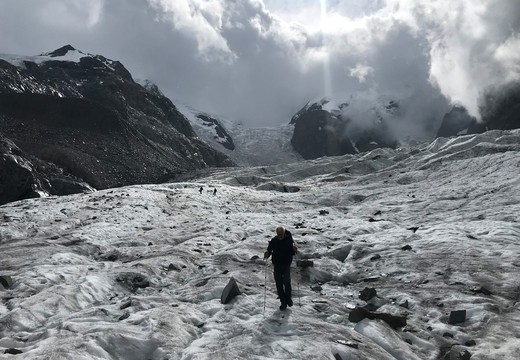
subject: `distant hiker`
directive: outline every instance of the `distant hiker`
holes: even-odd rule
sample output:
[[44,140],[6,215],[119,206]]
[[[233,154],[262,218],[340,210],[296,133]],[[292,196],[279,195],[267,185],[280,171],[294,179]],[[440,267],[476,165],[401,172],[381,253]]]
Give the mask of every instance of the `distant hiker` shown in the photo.
[[203,190],[203,189],[202,185],[199,189],[199,193],[202,194]]
[[268,259],[272,254],[272,260],[274,267],[274,276],[278,295],[281,302],[280,310],[285,310],[287,306],[291,307],[293,304],[291,290],[290,266],[292,262],[293,255],[297,253],[297,248],[294,243],[291,233],[280,226],[276,230],[277,235],[270,240],[267,250],[264,254],[264,260]]
[[213,192],[213,195],[216,195],[217,191],[216,187]]

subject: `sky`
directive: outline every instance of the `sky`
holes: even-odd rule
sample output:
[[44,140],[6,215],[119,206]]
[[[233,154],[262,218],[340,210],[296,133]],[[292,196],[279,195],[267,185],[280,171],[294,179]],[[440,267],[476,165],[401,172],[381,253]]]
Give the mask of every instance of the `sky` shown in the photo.
[[103,0],[0,0],[0,53],[35,55],[69,44],[82,51],[121,61],[136,78],[153,80],[174,102],[181,102],[205,111],[223,115],[251,126],[268,126],[289,122],[292,115],[313,98],[339,94],[375,94],[409,100],[415,112],[407,121],[412,126],[437,119],[454,103],[465,106],[471,114],[478,117],[479,96],[486,90],[520,78],[520,2],[516,0],[433,0],[429,1],[399,0]]

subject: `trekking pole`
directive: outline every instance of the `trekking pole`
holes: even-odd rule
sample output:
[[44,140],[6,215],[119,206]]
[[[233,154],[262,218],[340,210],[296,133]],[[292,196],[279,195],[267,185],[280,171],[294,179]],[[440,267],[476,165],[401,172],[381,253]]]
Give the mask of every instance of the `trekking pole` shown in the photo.
[[300,298],[301,300],[300,292],[300,288],[301,274],[301,270],[300,268],[299,274],[297,287],[298,289],[298,301],[299,307],[301,307],[301,303]]
[[266,258],[265,261],[265,267],[264,284],[264,301],[263,312],[263,316],[265,317],[266,299],[266,289],[267,275],[267,271],[268,263]]

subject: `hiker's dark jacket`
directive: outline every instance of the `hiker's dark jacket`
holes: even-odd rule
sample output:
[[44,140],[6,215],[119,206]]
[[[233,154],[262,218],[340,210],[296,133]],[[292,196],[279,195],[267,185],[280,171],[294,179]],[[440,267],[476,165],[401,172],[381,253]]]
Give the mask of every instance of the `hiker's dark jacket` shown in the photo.
[[293,250],[294,243],[291,232],[285,230],[284,238],[280,239],[276,236],[271,239],[269,243],[267,251],[271,255],[272,253],[272,261],[274,265],[290,265],[294,254],[294,248]]

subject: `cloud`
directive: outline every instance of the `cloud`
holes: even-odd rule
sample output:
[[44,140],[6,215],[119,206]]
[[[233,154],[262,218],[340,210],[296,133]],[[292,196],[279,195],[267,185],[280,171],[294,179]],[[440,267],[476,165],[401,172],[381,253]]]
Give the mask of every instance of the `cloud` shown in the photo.
[[484,0],[477,2],[466,0],[454,2],[440,0],[423,3],[407,0],[388,0],[389,5],[399,14],[400,18],[412,28],[418,36],[422,36],[427,40],[430,50],[430,78],[440,89],[443,94],[454,102],[464,105],[474,117],[479,118],[478,103],[480,98],[488,88],[505,84],[509,81],[519,79],[520,52],[518,50],[518,36],[520,16],[520,4],[515,1]]
[[504,76],[504,81],[510,82],[511,81],[518,81],[520,74],[520,34],[516,34],[509,38],[497,47],[494,53],[494,57],[496,61],[500,64],[501,68],[506,69]]
[[34,55],[69,43],[84,51],[101,54],[124,63],[136,77],[152,79],[170,97],[207,111],[218,113],[254,126],[287,123],[292,115],[311,98],[336,93],[381,94],[407,99],[413,112],[406,115],[400,126],[424,132],[439,122],[450,101],[462,104],[474,115],[478,115],[478,99],[488,88],[519,79],[519,55],[520,3],[516,0],[493,0],[469,1],[434,0],[426,2],[410,0],[290,0],[49,0],[44,2],[0,0],[0,51]]
[[197,44],[198,54],[210,61],[214,59],[230,62],[234,60],[235,56],[229,48],[226,40],[221,33],[223,26],[223,20],[225,8],[222,1],[186,0],[148,0],[149,4],[158,11],[160,20],[167,22],[176,30],[188,37],[193,37]]

